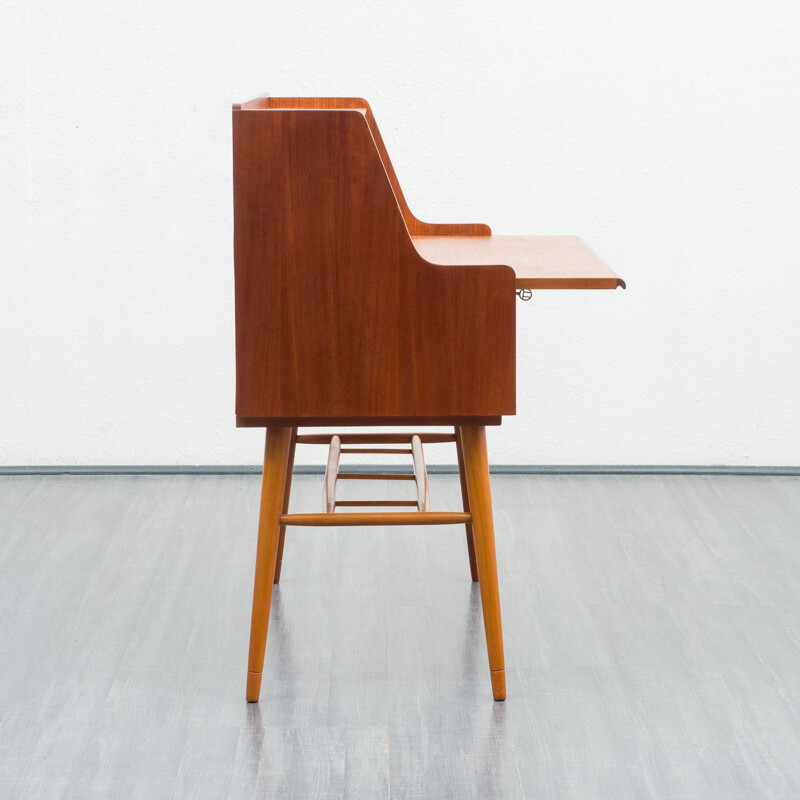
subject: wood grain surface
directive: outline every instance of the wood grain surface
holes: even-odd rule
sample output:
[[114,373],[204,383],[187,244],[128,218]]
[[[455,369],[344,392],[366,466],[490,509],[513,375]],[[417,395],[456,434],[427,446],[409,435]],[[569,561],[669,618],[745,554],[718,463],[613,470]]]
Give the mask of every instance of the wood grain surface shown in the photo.
[[236,303],[237,420],[243,425],[312,425],[337,420],[380,424],[381,420],[412,424],[496,424],[502,415],[515,413],[515,275],[509,266],[463,266],[456,270],[429,264],[415,248],[365,115],[356,109],[238,109],[233,110],[235,299]]
[[577,236],[499,236],[493,235],[488,237],[442,236],[416,236],[413,240],[419,254],[432,263],[453,265],[506,264],[515,271],[517,289],[606,289],[625,288],[625,282],[611,271]]
[[412,212],[409,207],[369,103],[361,98],[343,98],[321,97],[308,98],[272,97],[261,97],[237,107],[247,110],[261,109],[355,109],[364,114],[407,227],[411,235],[454,235],[485,236],[492,235],[489,225],[470,223],[429,223],[419,220]]
[[496,701],[506,700],[506,684],[504,650],[492,504],[485,428],[478,426],[463,426],[459,430],[464,468],[464,478],[466,482],[471,516],[475,557],[478,574],[493,696]]
[[248,702],[257,702],[259,698],[268,629],[273,588],[276,572],[277,556],[281,526],[282,510],[287,498],[286,492],[292,441],[294,430],[289,427],[267,428],[266,437],[254,580],[254,585],[251,615],[251,629],[246,686],[246,698]]

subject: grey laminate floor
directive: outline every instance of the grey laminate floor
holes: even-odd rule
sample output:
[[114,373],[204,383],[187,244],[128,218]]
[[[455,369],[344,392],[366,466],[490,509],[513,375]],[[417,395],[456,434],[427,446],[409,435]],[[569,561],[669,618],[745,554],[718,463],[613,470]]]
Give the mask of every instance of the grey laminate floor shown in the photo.
[[[244,692],[259,477],[11,477],[0,479],[0,797],[89,797],[628,798],[800,798],[800,479],[757,477],[645,477],[493,476],[509,694],[506,704],[492,702],[478,591],[470,581],[462,529],[289,530],[282,583],[275,592],[261,704],[247,706]],[[456,476],[431,477],[435,508],[458,507]],[[296,477],[296,509],[319,507],[320,477]],[[398,491],[400,486],[374,483],[371,491]]]

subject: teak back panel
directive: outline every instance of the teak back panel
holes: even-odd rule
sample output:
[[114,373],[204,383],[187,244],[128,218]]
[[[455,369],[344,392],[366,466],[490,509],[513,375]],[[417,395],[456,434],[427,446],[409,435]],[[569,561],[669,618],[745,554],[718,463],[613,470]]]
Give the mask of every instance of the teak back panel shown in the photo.
[[415,249],[365,115],[357,110],[278,110],[235,106],[233,114],[237,388],[236,413],[240,425],[323,424],[336,421],[373,422],[404,419],[427,422],[482,418],[488,422],[515,411],[515,275],[508,266],[436,266],[425,261]]

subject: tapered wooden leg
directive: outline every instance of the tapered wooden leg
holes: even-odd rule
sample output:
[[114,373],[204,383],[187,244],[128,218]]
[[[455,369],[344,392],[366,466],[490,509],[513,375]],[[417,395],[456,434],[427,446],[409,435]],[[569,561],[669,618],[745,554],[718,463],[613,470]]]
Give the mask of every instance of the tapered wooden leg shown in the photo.
[[[282,511],[283,514],[288,514],[296,444],[297,428],[293,428],[291,432],[291,439],[287,466],[286,485],[283,502]],[[280,524],[275,571],[273,583],[279,583],[281,571],[285,540],[286,526]]]
[[473,532],[487,645],[493,695],[495,700],[504,700],[506,696],[505,673],[501,615],[497,571],[488,460],[484,426],[461,426],[461,436],[469,502],[473,521]]
[[253,598],[246,696],[247,702],[257,702],[259,698],[268,628],[279,533],[279,521],[286,489],[287,470],[292,433],[292,429],[288,427],[267,428],[264,462]]
[[[464,466],[463,451],[461,440],[461,432],[460,427],[456,426],[455,431],[457,456],[461,490],[463,507],[464,511],[470,513],[469,499]],[[465,528],[470,570],[472,581],[477,582],[479,578],[476,561],[474,543],[472,523],[466,523]]]

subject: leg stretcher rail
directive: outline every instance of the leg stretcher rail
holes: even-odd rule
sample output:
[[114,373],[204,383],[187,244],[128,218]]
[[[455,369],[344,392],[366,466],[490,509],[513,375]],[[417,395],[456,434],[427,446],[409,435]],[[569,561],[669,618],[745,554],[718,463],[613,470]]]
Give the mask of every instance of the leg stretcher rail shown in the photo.
[[[323,513],[288,514],[286,507],[280,517],[280,525],[313,526],[337,526],[466,524],[472,522],[468,510],[456,512],[431,512],[429,483],[423,450],[423,442],[438,443],[457,442],[454,434],[418,433],[411,434],[377,433],[373,434],[342,434],[296,435],[294,443],[328,445],[329,449],[323,485]],[[337,481],[341,480],[409,480],[415,483],[417,500],[336,500]],[[413,474],[348,472],[340,472],[341,455],[350,454],[390,454],[411,455]],[[417,511],[401,512],[392,511],[378,512],[336,512],[339,508],[382,507],[414,507]],[[408,445],[394,448],[369,446],[386,444]],[[343,448],[344,444],[357,445]]]

